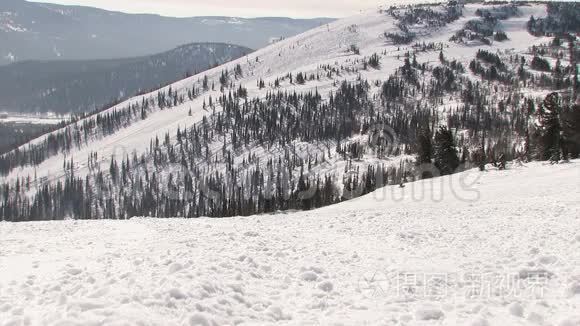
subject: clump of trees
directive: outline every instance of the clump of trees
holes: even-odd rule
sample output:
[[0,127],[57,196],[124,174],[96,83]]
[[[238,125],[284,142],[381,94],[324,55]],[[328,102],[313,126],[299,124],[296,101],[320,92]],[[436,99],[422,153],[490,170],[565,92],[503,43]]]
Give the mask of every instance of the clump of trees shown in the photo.
[[462,14],[462,5],[455,3],[450,3],[441,8],[444,10],[434,10],[432,6],[424,5],[411,5],[399,7],[391,7],[387,12],[398,21],[397,25],[399,32],[385,32],[383,36],[394,44],[409,44],[416,38],[416,34],[410,31],[410,27],[417,25],[421,25],[436,28],[442,27],[458,19]]
[[485,8],[481,8],[476,10],[476,15],[485,18],[492,18],[500,20],[505,20],[510,18],[516,16],[520,15],[520,11],[517,4],[510,4],[508,5],[496,6]]
[[450,41],[458,43],[464,43],[470,41],[479,41],[486,45],[490,45],[491,43],[490,37],[494,36],[494,32],[497,25],[497,19],[490,17],[486,17],[481,19],[474,19],[469,21],[465,24],[464,28],[456,32],[454,36],[451,37]]
[[360,55],[360,51],[359,47],[355,44],[353,44],[349,47],[349,51],[356,55]]
[[390,40],[393,44],[397,45],[408,44],[412,42],[416,37],[416,34],[408,32],[394,32],[396,33],[391,32],[387,32],[384,34],[386,39]]
[[485,62],[489,64],[494,65],[497,69],[504,70],[506,69],[506,67],[499,55],[490,52],[486,50],[480,49],[476,54],[476,58]]
[[497,31],[494,36],[494,41],[501,42],[505,41],[509,39],[506,33],[502,31]]
[[580,106],[576,105],[564,106],[558,93],[550,93],[544,100],[538,111],[536,142],[537,143],[536,154],[537,158],[541,160],[548,160],[552,162],[556,162],[578,157],[580,150]]
[[379,69],[380,67],[380,59],[379,55],[375,53],[376,54],[371,55],[371,56],[368,60],[368,65],[373,68],[375,69]]
[[576,33],[580,32],[580,4],[577,2],[549,2],[546,4],[548,17],[540,18],[531,17],[527,24],[528,31],[532,34],[537,36],[550,35],[560,35],[568,33]]
[[499,21],[508,19],[519,14],[519,10],[517,4],[510,4],[508,5],[496,6],[489,8],[477,9],[476,14],[481,18],[469,20],[462,29],[457,32],[450,40],[454,42],[461,43],[469,41],[479,41],[487,45],[491,44],[493,40],[502,42],[501,41],[507,40],[507,36],[504,31],[499,30]]
[[530,64],[530,67],[535,70],[547,72],[551,71],[551,68],[550,64],[547,60],[543,58],[538,56],[534,56]]

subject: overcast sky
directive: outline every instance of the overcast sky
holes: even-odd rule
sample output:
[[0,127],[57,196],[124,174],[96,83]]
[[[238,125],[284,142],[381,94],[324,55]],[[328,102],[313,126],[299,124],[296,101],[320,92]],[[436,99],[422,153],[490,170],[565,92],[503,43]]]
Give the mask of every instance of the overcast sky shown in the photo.
[[187,16],[235,16],[248,17],[271,16],[304,17],[342,17],[356,14],[362,9],[368,9],[375,8],[388,1],[374,0],[32,0],[40,2],[47,2],[71,5],[79,5],[97,7],[112,10],[135,13],[156,13],[161,15],[182,17]]

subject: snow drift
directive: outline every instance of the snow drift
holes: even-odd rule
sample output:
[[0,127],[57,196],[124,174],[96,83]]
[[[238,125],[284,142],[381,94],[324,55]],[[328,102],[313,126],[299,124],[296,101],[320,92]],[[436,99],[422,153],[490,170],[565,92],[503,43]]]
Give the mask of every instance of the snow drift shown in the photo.
[[580,306],[580,207],[579,162],[554,166],[541,164],[513,165],[506,171],[474,171],[408,184],[406,188],[389,187],[352,201],[314,211],[222,219],[134,219],[127,221],[68,221],[12,224],[0,222],[0,325],[408,325],[578,325]]

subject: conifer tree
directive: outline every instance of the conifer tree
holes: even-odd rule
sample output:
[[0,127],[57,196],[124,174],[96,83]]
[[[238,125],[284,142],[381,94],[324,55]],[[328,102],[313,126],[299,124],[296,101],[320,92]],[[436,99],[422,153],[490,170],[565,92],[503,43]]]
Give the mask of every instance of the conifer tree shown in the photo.
[[460,163],[452,132],[444,126],[441,126],[435,135],[434,142],[434,165],[438,168],[441,175],[446,175],[454,173],[459,166]]
[[[563,138],[564,144],[563,148],[564,154],[569,154],[570,158],[575,159],[580,158],[580,105],[577,104],[570,107],[562,113],[562,119]],[[568,157],[564,157],[565,160]]]
[[[431,138],[431,133],[428,127],[420,131],[417,137],[417,152],[416,163],[417,165],[430,164],[432,163],[433,148]],[[420,177],[423,178],[429,178],[433,176],[431,175],[425,174]]]
[[560,110],[559,97],[557,93],[551,93],[544,99],[543,104],[539,112],[539,121],[541,133],[541,158],[544,160],[548,160],[552,162],[558,162],[561,158],[561,137]]

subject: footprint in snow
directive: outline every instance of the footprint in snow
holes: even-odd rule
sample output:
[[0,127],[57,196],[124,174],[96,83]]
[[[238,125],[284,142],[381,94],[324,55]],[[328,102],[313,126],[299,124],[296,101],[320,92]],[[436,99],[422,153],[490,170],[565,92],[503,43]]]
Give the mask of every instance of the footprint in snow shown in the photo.
[[470,325],[473,326],[490,326],[490,323],[484,318],[480,317],[472,321]]
[[73,275],[78,275],[82,273],[82,270],[78,268],[69,268],[67,271],[68,274]]
[[425,307],[416,310],[415,315],[416,319],[419,320],[425,321],[434,320],[439,320],[444,319],[444,314],[442,310],[437,308]]
[[301,279],[308,282],[313,282],[317,280],[318,280],[318,276],[315,272],[311,271],[306,271],[301,275]]
[[524,310],[523,306],[519,303],[518,302],[514,302],[508,307],[510,314],[516,317],[523,317]]
[[333,290],[334,286],[332,282],[328,281],[323,281],[317,285],[317,288],[325,292],[330,292]]

